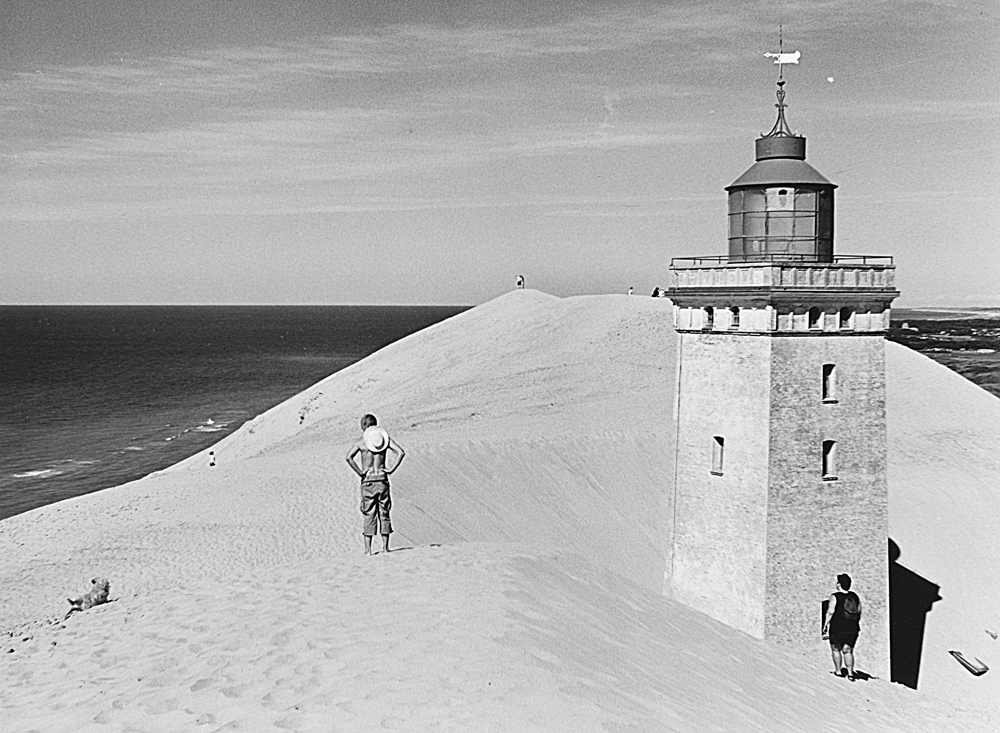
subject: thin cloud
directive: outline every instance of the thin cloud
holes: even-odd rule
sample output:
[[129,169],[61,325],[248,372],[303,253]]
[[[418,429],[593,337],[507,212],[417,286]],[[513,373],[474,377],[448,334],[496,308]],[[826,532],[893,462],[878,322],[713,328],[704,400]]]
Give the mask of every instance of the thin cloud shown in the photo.
[[[343,183],[343,207],[379,206],[365,199],[365,185],[474,167],[553,157],[702,145],[747,133],[697,115],[688,108],[714,92],[718,71],[729,69],[748,52],[731,44],[735,10],[728,4],[676,3],[660,8],[614,7],[554,23],[521,28],[394,26],[359,34],[321,37],[251,48],[229,47],[186,57],[172,56],[86,67],[41,69],[39,74],[21,74],[9,83],[6,107],[9,134],[3,145],[9,187],[22,203],[6,209],[2,217],[69,216],[119,216],[124,202],[136,213],[162,214],[250,207],[238,203],[246,196],[256,211],[330,210],[328,187]],[[657,78],[619,80],[604,67],[610,57],[620,61],[643,45],[658,53]],[[858,106],[868,114],[941,115],[957,113],[952,101]],[[804,3],[796,14],[797,31],[818,27],[855,2]],[[740,15],[742,33],[765,35],[773,30],[767,13]],[[961,103],[958,114],[996,116],[996,103]]]
[[[503,139],[482,135],[413,140],[400,136],[373,143],[366,130],[391,123],[395,115],[359,110],[352,114],[306,113],[265,117],[246,122],[204,125],[196,128],[75,141],[72,145],[26,154],[22,164],[33,172],[19,186],[21,205],[14,201],[0,215],[5,220],[59,218],[214,213],[233,210],[272,213],[428,208],[448,208],[441,200],[416,204],[411,198],[404,207],[390,195],[365,199],[365,192],[382,181],[403,179],[535,157],[672,145],[690,138],[680,130],[639,130],[606,134],[586,124],[523,131]],[[329,204],[331,185],[341,190],[339,205]],[[492,195],[519,200],[513,191],[492,191]],[[459,197],[461,209],[471,205]]]
[[[122,60],[118,63],[70,68],[47,67],[14,76],[30,93],[137,95],[160,94],[164,88],[188,94],[205,94],[224,89],[275,88],[299,77],[394,74],[507,60],[627,51],[643,44],[667,43],[681,55],[713,38],[719,47],[731,33],[733,13],[724,6],[684,4],[652,9],[633,7],[603,10],[551,24],[517,28],[475,26],[448,28],[425,25],[397,25],[361,34],[317,37],[296,42],[250,48],[229,46],[188,57],[172,56]],[[733,55],[701,47],[702,59],[724,62]]]

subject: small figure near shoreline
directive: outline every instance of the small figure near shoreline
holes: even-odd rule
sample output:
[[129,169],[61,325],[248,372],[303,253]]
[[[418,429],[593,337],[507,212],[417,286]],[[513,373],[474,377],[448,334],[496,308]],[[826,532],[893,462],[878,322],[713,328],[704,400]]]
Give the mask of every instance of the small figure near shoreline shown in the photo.
[[856,679],[854,664],[854,651],[860,630],[861,600],[857,594],[850,590],[852,583],[851,577],[845,573],[837,576],[837,590],[830,596],[823,628],[824,638],[829,638],[835,675],[847,677],[851,682]]
[[[385,430],[377,425],[377,420],[373,414],[366,414],[361,420],[362,438],[351,446],[346,456],[347,463],[361,479],[361,511],[364,518],[363,535],[366,556],[372,554],[372,539],[378,529],[382,536],[384,552],[389,553],[389,536],[392,530],[390,517],[391,501],[388,476],[397,469],[405,456],[403,448],[393,441]],[[388,467],[387,456],[389,450],[397,455],[394,465]],[[361,453],[361,463],[360,468],[354,458]]]

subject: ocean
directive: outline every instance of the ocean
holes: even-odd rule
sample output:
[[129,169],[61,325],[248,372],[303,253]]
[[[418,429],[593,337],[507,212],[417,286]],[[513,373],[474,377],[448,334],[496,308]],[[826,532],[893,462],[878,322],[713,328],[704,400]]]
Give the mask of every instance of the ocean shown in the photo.
[[0,306],[0,519],[61,500],[128,482],[173,464],[208,447],[250,419],[331,374],[396,340],[463,311],[466,307],[387,307],[43,306]]
[[958,309],[927,308],[919,309],[893,309],[892,322],[887,337],[921,353],[951,369],[1000,398],[1000,307],[971,307]]

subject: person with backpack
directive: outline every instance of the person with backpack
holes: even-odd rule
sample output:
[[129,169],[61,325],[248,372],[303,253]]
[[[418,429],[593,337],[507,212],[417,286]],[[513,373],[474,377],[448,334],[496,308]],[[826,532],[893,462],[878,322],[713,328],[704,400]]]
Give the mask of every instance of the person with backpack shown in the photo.
[[852,682],[856,679],[854,667],[854,651],[860,630],[861,600],[857,594],[850,590],[852,583],[851,577],[845,573],[837,576],[837,590],[830,596],[823,629],[824,638],[828,636],[836,675],[845,676]]

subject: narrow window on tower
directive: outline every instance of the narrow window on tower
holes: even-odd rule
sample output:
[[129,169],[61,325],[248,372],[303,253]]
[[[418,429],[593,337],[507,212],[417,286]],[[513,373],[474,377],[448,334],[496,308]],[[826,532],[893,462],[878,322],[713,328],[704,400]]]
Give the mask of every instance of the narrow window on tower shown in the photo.
[[712,446],[712,465],[711,474],[716,475],[722,475],[723,471],[724,438],[720,436],[714,436]]
[[730,321],[730,329],[738,330],[740,325],[740,309],[737,307],[732,307],[729,309],[731,314]]
[[852,321],[853,311],[849,308],[845,307],[839,310],[839,328],[842,330],[848,330],[852,328]]
[[712,330],[714,327],[714,309],[711,307],[705,307],[705,324],[704,328],[707,330]]
[[811,307],[808,312],[808,325],[809,329],[821,329],[821,320],[822,312],[816,307]]
[[837,403],[836,380],[836,369],[834,364],[823,364],[822,369],[822,402]]
[[822,448],[823,452],[822,463],[822,479],[825,481],[837,480],[837,468],[836,464],[837,460],[837,447],[835,441],[823,441]]

